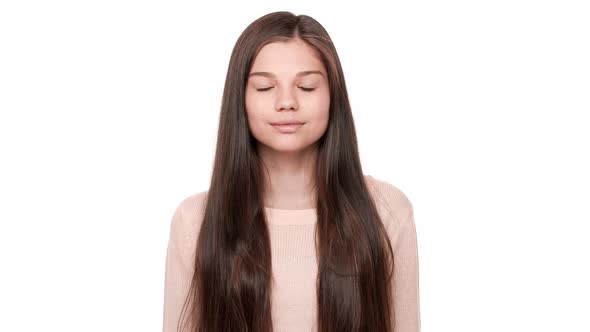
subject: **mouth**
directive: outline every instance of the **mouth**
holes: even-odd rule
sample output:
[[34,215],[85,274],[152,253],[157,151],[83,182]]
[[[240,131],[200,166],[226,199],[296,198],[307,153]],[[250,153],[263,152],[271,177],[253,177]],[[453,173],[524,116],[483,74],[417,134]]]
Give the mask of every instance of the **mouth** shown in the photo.
[[276,126],[292,126],[305,124],[303,122],[299,121],[280,121],[278,122],[272,122],[271,125]]
[[299,128],[305,124],[306,123],[300,122],[285,122],[283,123],[272,123],[272,126],[280,132],[283,133],[292,133],[296,132]]

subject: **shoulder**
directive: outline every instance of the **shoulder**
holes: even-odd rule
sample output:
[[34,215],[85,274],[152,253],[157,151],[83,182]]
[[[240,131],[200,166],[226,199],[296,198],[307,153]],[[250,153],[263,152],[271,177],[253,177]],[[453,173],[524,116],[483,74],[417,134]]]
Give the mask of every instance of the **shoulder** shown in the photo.
[[202,192],[195,193],[184,198],[178,203],[177,210],[185,217],[183,218],[191,219],[195,217],[204,213],[208,191],[200,191]]
[[384,180],[369,175],[365,175],[365,180],[379,212],[384,224],[388,227],[392,226],[395,228],[399,228],[405,223],[411,220],[410,215],[413,211],[413,205],[409,198],[404,191],[397,186]]
[[177,205],[174,212],[171,226],[174,232],[188,241],[195,239],[198,234],[204,215],[208,191],[202,191],[182,198]]

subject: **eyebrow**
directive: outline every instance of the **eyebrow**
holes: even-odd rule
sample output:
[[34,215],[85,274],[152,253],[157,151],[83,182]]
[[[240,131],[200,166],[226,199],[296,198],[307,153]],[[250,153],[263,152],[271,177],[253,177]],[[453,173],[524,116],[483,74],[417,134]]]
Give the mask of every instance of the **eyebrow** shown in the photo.
[[[313,74],[318,74],[322,76],[324,76],[324,75],[321,71],[315,70],[308,70],[310,71],[305,71],[299,72],[296,74],[296,78]],[[253,72],[249,74],[249,77],[254,76],[260,76],[272,78],[276,78],[276,75],[270,72]]]

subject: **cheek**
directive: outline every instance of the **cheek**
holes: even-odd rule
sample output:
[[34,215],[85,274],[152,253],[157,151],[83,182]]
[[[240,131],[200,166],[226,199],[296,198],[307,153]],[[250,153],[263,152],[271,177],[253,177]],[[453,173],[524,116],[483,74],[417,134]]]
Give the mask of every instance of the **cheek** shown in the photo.
[[319,123],[327,122],[329,117],[330,101],[329,94],[323,94],[316,96],[318,97],[313,99],[309,100],[309,105],[308,109],[313,109],[312,116],[313,120]]
[[258,140],[264,140],[265,135],[268,135],[267,130],[265,127],[267,116],[264,111],[267,108],[261,100],[255,96],[246,93],[245,98],[245,110],[249,129],[252,135]]
[[255,100],[250,93],[246,92],[245,95],[245,108],[247,113],[249,114],[254,110],[256,109],[255,104]]
[[329,121],[330,103],[329,98],[323,98],[321,99],[315,100],[313,106],[309,106],[310,111],[307,118],[310,122],[310,126],[308,129],[308,134],[312,136],[315,140],[324,134],[327,128]]
[[261,110],[264,110],[265,108],[263,104],[260,99],[255,96],[253,96],[250,94],[246,93],[245,98],[245,110],[247,114],[247,116],[250,121],[254,121],[261,117]]

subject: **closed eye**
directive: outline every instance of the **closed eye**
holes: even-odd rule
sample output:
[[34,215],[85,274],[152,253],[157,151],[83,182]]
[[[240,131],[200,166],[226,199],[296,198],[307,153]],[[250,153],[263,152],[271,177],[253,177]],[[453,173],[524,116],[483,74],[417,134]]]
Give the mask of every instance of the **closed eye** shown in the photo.
[[[257,91],[262,92],[270,90],[273,87],[268,87],[266,88],[262,88],[256,89]],[[310,88],[300,87],[303,91],[310,92],[315,90],[315,88]]]

